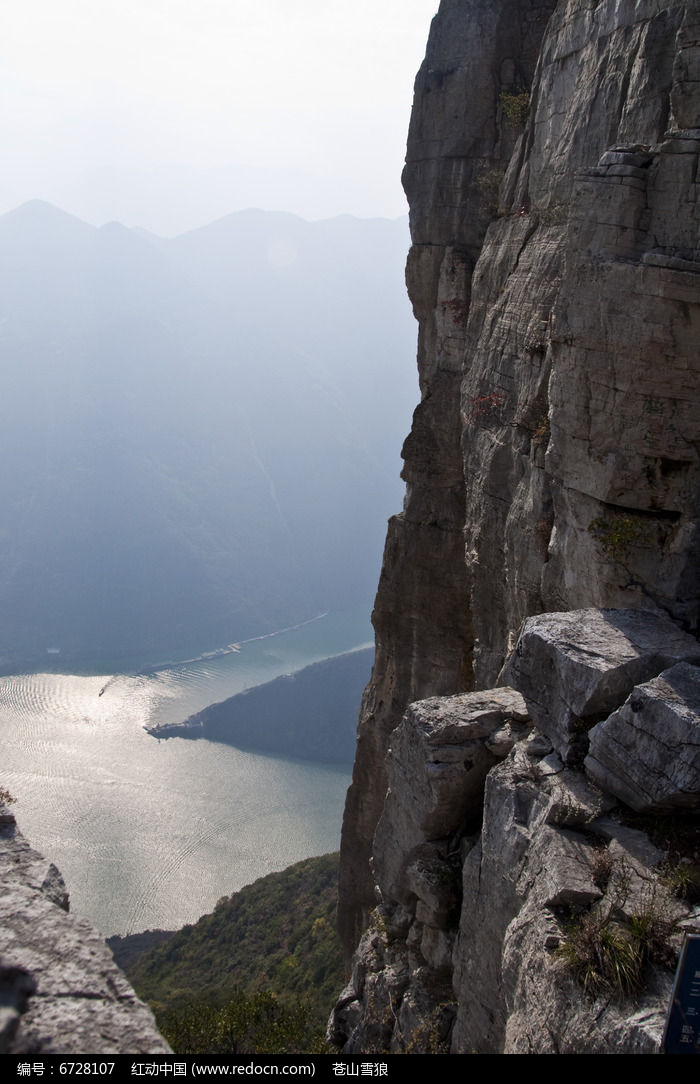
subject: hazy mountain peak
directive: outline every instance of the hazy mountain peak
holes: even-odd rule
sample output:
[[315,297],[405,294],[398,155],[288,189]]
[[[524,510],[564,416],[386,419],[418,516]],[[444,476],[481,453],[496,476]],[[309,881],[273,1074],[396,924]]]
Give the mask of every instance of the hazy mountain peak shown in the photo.
[[56,224],[71,225],[75,228],[93,232],[94,228],[82,220],[46,201],[39,199],[33,199],[23,203],[0,217],[0,222],[19,222],[24,223],[31,222],[46,228]]

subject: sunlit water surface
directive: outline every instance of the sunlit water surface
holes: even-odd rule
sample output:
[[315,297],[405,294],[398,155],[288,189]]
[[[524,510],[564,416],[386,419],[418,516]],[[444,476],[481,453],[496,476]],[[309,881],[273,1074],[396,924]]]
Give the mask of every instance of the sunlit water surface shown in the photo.
[[328,656],[368,643],[368,627],[365,615],[332,615],[297,629],[240,645],[240,651],[149,674],[80,676],[40,673],[0,677],[0,782],[19,799],[15,809],[23,833],[32,844],[60,867],[70,891],[72,910],[89,918],[105,935],[134,932],[150,928],[176,928],[212,909],[219,897],[303,858],[337,849],[349,770],[260,756],[204,740],[154,739],[143,728],[154,723],[179,721],[204,706]]

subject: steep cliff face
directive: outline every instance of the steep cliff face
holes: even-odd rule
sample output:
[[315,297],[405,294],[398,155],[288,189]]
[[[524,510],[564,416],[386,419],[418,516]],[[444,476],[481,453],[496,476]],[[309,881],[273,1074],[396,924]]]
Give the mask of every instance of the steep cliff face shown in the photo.
[[377,850],[373,877],[369,860],[387,789],[385,759],[390,737],[412,701],[495,686],[524,618],[531,614],[588,607],[631,607],[668,615],[689,633],[698,629],[698,342],[700,337],[698,209],[698,153],[700,149],[700,17],[696,3],[610,0],[442,0],[416,84],[404,180],[411,208],[412,246],[406,280],[419,326],[418,359],[422,398],[404,448],[406,495],[403,511],[390,522],[375,611],[376,663],[361,713],[355,771],[342,830],[340,920],[346,951],[353,952],[382,878]]
[[404,180],[409,200],[412,241],[406,272],[409,293],[419,325],[418,362],[421,398],[403,453],[407,488],[403,512],[390,521],[374,615],[377,662],[362,706],[354,780],[348,795],[342,842],[340,928],[347,950],[352,952],[373,897],[367,874],[369,847],[387,786],[383,763],[388,738],[411,699],[470,688],[473,681],[474,630],[464,549],[466,498],[461,440],[460,389],[463,376],[473,274],[498,195],[498,186],[519,134],[515,125],[503,122],[499,96],[502,91],[516,95],[533,80],[540,41],[554,3],[530,4],[515,0],[493,3],[443,2],[431,28],[426,59],[417,77]]
[[407,266],[408,288],[419,323],[418,362],[422,395],[404,451],[407,492],[403,511],[390,522],[374,617],[378,657],[362,710],[356,768],[344,824],[341,923],[347,948],[355,944],[372,896],[366,860],[387,785],[383,765],[388,736],[411,700],[493,684],[525,616],[542,610],[597,605],[661,608],[694,629],[698,616],[698,419],[694,410],[698,331],[698,147],[700,18],[693,3],[502,0],[443,0],[431,29],[426,58],[417,78],[404,181],[411,208],[412,247]]

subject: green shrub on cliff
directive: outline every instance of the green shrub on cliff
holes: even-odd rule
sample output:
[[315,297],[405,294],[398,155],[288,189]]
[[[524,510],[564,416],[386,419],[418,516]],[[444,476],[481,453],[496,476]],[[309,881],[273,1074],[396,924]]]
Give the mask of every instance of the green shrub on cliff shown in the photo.
[[315,1021],[307,1006],[301,1003],[287,1007],[270,992],[261,992],[250,995],[237,993],[220,1008],[201,1002],[189,1004],[179,1011],[171,1011],[159,1014],[157,1025],[178,1056],[219,1058],[228,1057],[244,1057],[256,1054],[293,1054],[301,1052],[320,1052],[323,1042],[323,1028]]
[[504,117],[513,124],[519,126],[523,126],[528,118],[530,98],[529,92],[525,91],[515,93],[503,91],[499,96],[499,101]]

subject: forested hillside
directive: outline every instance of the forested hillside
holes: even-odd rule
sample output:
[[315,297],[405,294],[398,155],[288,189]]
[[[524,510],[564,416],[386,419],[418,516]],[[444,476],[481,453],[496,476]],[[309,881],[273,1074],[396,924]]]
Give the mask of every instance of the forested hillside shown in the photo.
[[219,1012],[234,998],[247,1012],[271,1018],[280,1006],[287,1026],[295,1021],[309,1043],[320,1040],[335,996],[343,983],[343,969],[335,921],[337,898],[337,853],[307,860],[259,880],[218,903],[213,913],[165,938],[161,930],[149,936],[156,947],[148,948],[149,935],[109,939],[108,943],[139,994],[154,1008],[159,1022],[176,1030],[211,1026],[213,1015],[208,1006]]

